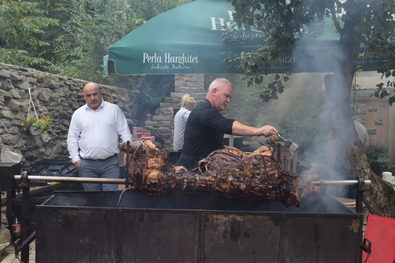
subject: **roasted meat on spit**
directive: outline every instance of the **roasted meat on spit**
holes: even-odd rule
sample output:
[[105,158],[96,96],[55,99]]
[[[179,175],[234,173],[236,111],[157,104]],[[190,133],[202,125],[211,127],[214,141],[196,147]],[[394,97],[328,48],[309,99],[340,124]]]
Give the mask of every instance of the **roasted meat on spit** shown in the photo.
[[281,202],[285,207],[295,206],[299,207],[301,203],[301,197],[316,190],[317,186],[312,185],[313,176],[303,176],[289,172],[272,157],[278,139],[278,135],[273,135],[266,143],[250,154],[246,153],[235,148],[227,148],[214,151],[199,162],[197,168],[189,170],[182,166],[173,166],[170,162],[166,150],[160,149],[150,140],[142,140],[129,143],[123,143],[118,146],[128,154],[128,165],[127,172],[136,190],[144,191],[148,194],[164,195],[173,194],[200,194],[211,193],[221,197],[236,199],[249,204],[258,204],[272,201]]

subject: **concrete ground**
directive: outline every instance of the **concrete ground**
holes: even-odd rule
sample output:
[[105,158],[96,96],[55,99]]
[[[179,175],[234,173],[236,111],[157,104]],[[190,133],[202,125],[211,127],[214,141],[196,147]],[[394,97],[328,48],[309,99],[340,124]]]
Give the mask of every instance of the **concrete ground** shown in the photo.
[[[20,252],[17,256],[14,254],[14,247],[11,245],[5,249],[6,254],[8,251],[8,255],[0,262],[3,263],[20,263],[21,261],[21,256]],[[30,244],[29,249],[29,263],[35,263],[36,261],[36,256],[35,241],[34,241]]]

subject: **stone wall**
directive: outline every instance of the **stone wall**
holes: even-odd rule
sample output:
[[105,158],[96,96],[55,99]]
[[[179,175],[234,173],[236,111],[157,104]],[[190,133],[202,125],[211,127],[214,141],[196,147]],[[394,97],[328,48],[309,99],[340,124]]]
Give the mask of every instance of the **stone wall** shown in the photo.
[[163,147],[169,152],[173,152],[173,143],[174,121],[174,117],[175,113],[180,109],[181,105],[182,96],[186,94],[190,95],[198,102],[204,99],[206,95],[206,91],[204,88],[204,74],[175,74],[175,91],[171,93],[170,97],[166,98],[165,97],[165,101],[160,103],[160,106],[152,117],[152,121],[145,121],[145,129],[150,130],[156,132],[161,135],[164,141]]
[[[67,145],[66,142],[68,129],[73,112],[85,103],[82,94],[83,87],[88,81],[64,77],[11,65],[0,63],[0,148],[7,148],[14,152],[22,155],[21,167],[26,170],[37,161],[44,159],[52,159],[56,157],[68,157]],[[29,107],[29,89],[37,112],[39,116],[48,115],[52,117],[51,127],[48,131],[40,135],[36,136],[31,135],[29,130],[23,130],[21,126],[22,119],[28,117]],[[131,119],[131,114],[135,106],[126,89],[103,85],[99,85],[103,92],[103,96],[104,100],[116,104],[121,107],[128,119]],[[35,116],[33,108],[30,107],[30,118]]]

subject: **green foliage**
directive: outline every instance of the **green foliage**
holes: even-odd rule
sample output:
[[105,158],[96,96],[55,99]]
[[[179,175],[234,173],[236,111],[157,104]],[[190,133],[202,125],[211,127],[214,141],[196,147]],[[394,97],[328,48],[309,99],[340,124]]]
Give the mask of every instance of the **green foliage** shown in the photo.
[[395,87],[395,70],[381,70],[382,73],[385,78],[389,79],[384,83],[380,83],[376,85],[377,89],[374,91],[373,96],[374,96],[381,99],[390,96],[388,100],[390,107],[395,101],[395,97],[393,94],[391,97],[392,91]]
[[65,12],[64,20],[60,29],[64,34],[57,35],[53,44],[53,48],[57,57],[56,64],[59,70],[58,74],[102,83],[105,82],[105,77],[102,67],[102,58],[106,53],[107,47],[111,45],[115,39],[121,38],[124,34],[142,24],[143,20],[134,17],[132,12],[124,12],[130,8],[124,1],[100,1],[96,0],[90,1],[82,0],[84,1],[71,1],[66,5],[59,6],[55,3],[51,3],[55,6],[54,13]]
[[106,1],[96,0],[72,0],[67,4],[58,5],[56,1],[51,1],[53,6],[56,6],[54,13],[62,12],[66,14],[62,22],[61,31],[65,33],[57,35],[53,48],[56,52],[57,59],[56,64],[59,70],[58,74],[92,81],[102,83],[108,83],[107,76],[103,72],[103,58],[107,53],[107,48],[126,35],[141,25],[147,20],[156,15],[176,6],[185,1],[175,0],[162,1],[158,0],[143,1],[139,0],[110,0]]
[[36,118],[25,118],[27,119],[22,119],[22,121],[21,126],[26,129],[31,127],[37,120]]
[[167,1],[160,0],[162,1],[154,0],[130,0],[129,2],[130,6],[134,7],[137,16],[140,17],[145,20],[148,20],[157,15],[174,8],[188,3],[192,1],[188,0],[165,0]]
[[[284,82],[287,82],[292,74],[292,73],[288,72],[284,74],[276,74],[274,80],[267,85],[265,90],[264,90],[263,94],[260,94],[260,98],[265,102],[269,102],[272,99],[278,99],[278,94],[280,94],[284,92]],[[248,85],[252,85],[252,80],[254,80],[254,83],[258,85],[262,83],[262,77],[260,76],[258,77],[254,77],[249,80]]]
[[[269,73],[269,68],[278,65],[284,57],[291,53],[299,39],[317,37],[323,31],[320,22],[326,17],[330,17],[337,31],[343,38],[344,43],[342,52],[353,58],[354,47],[362,44],[368,47],[373,52],[386,52],[388,48],[387,40],[393,41],[395,30],[395,21],[394,17],[395,7],[395,2],[391,0],[375,1],[377,0],[343,1],[319,0],[297,1],[247,0],[243,1],[229,0],[235,7],[236,13],[233,17],[237,20],[242,20],[250,25],[254,24],[258,30],[262,31],[266,36],[265,41],[252,52],[239,54],[241,55],[232,61],[238,61],[245,74],[253,79],[250,83],[260,83],[260,75]],[[271,91],[263,96],[264,100],[276,98],[283,84],[274,82],[269,87]],[[393,57],[391,62],[387,63],[386,70],[395,68]],[[357,65],[349,65],[341,67],[351,69]],[[354,63],[349,58],[345,63]],[[391,60],[391,55],[387,58]],[[376,93],[382,95],[386,94]]]
[[48,47],[48,43],[43,40],[43,36],[45,35],[45,28],[51,25],[57,24],[57,20],[46,17],[44,11],[39,8],[37,3],[22,1],[10,0],[1,1],[0,10],[0,62],[7,63],[27,67],[32,67],[39,68],[42,66],[47,66],[51,64],[51,62],[41,57],[40,56],[40,48],[44,47]]
[[38,118],[27,118],[22,120],[21,126],[25,129],[27,129],[31,127],[42,132],[44,132],[49,129],[52,118],[50,116],[46,115],[41,118],[37,119]]
[[375,173],[375,174],[380,175],[385,171],[395,172],[395,166],[390,164],[392,163],[391,162],[388,157],[388,150],[386,149],[380,149],[368,148],[366,151],[367,158],[371,168]]
[[56,74],[102,83],[107,83],[107,77],[103,72],[103,58],[107,53],[107,48],[114,43],[152,17],[170,9],[191,1],[188,0],[109,0],[105,1],[97,0],[33,0],[29,2],[22,0],[2,0],[0,7],[0,61],[6,63],[33,68]]
[[0,62],[25,67],[32,67],[32,68],[41,66],[45,67],[46,65],[50,65],[50,62],[38,57],[32,57],[27,51],[23,50],[19,50],[11,48],[1,48],[0,46]]
[[[306,24],[317,19],[317,12],[321,20],[323,16],[321,4],[314,4],[307,2],[302,4],[300,1],[258,1],[248,0],[246,1],[231,1],[237,12],[233,17],[237,20],[242,20],[251,25],[256,25],[256,28],[266,34],[265,42],[258,46],[255,52],[243,53],[239,58],[241,65],[245,70],[246,75],[253,76],[264,74],[268,74],[270,66],[277,66],[285,56],[291,53],[297,40],[304,37],[302,36],[311,34],[307,29]],[[260,81],[255,76],[255,83]],[[276,91],[271,94],[275,95]]]

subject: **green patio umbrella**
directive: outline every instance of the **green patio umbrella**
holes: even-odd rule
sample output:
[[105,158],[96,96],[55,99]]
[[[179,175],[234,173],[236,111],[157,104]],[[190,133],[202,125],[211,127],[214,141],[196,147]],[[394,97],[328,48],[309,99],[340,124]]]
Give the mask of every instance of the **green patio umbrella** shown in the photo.
[[[259,44],[264,42],[265,36],[262,32],[254,30],[254,28],[243,24],[238,26],[232,15],[234,11],[234,7],[224,0],[198,0],[168,11],[153,18],[108,48],[108,55],[104,57],[104,69],[106,73],[115,73],[123,75],[136,74],[187,74],[198,73],[202,74],[215,73],[242,73],[242,70],[226,62],[226,53],[238,54],[250,51]],[[270,72],[275,73],[288,71],[297,72],[331,72],[335,66],[334,59],[340,38],[329,21],[324,24],[323,33],[317,38],[311,38],[301,41],[293,53],[283,59],[282,63],[276,67],[270,68]],[[384,60],[368,53],[360,58],[359,65],[363,70],[375,70]],[[233,29],[227,31],[225,27]]]

